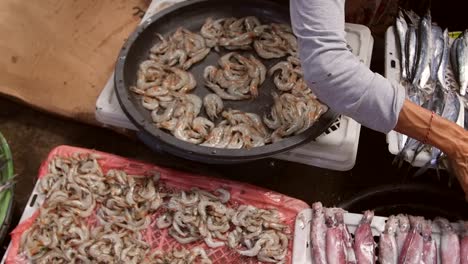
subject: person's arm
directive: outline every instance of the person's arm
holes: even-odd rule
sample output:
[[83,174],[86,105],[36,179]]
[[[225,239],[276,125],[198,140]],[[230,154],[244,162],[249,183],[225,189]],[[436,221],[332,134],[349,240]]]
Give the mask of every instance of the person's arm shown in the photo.
[[318,98],[331,108],[352,118],[369,128],[385,133],[394,129],[399,132],[437,147],[447,154],[465,193],[468,194],[468,132],[454,123],[435,115],[431,121],[431,112],[406,100],[404,88],[397,84],[392,83],[380,75],[373,72],[364,65],[346,49],[344,11],[345,0],[290,0],[291,19],[294,32],[298,38],[299,53],[306,81]]
[[406,99],[400,112],[397,124],[394,130],[400,133],[405,134],[422,142],[425,141],[426,143],[436,147],[446,154],[449,158],[453,169],[465,193],[468,201],[468,133],[465,129],[450,121],[432,113],[432,112],[417,105]]
[[344,14],[344,0],[290,0],[291,19],[294,32],[298,39],[299,55],[304,73],[304,78],[318,98],[332,109],[338,112],[351,117],[366,127],[382,132],[387,133],[395,127],[399,113],[405,98],[405,90],[397,84],[393,84],[382,76],[372,71],[347,49]]

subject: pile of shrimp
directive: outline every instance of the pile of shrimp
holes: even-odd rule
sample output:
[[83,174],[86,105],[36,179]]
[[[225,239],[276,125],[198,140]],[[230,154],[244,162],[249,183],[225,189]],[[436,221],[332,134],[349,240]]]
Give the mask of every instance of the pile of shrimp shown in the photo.
[[274,99],[274,104],[271,109],[269,117],[264,116],[263,121],[270,129],[274,130],[271,137],[272,142],[276,142],[287,136],[300,134],[312,126],[317,119],[327,110],[327,106],[319,102],[316,97],[311,91],[303,79],[303,75],[299,60],[295,57],[289,56],[286,61],[279,62],[269,70],[269,74],[274,76],[274,82],[281,95],[279,95],[275,92],[271,92]]
[[219,45],[229,50],[247,50],[251,49],[251,45],[256,37],[260,35],[260,33],[257,29],[261,24],[257,18],[253,16],[249,16],[238,19],[233,17],[213,20],[211,17],[206,20],[200,31],[201,34],[205,39],[207,46],[213,47],[219,52]]
[[[95,154],[76,154],[68,158],[56,156],[48,165],[49,173],[40,180],[39,191],[46,197],[32,226],[22,234],[19,249],[19,257],[29,263],[180,263],[212,263],[209,257],[210,252],[203,249],[226,246],[244,256],[257,257],[259,261],[282,263],[285,259],[288,247],[287,226],[281,222],[279,213],[275,210],[260,209],[249,205],[241,205],[237,208],[227,205],[230,201],[230,193],[222,188],[213,193],[195,188],[189,191],[168,190],[159,180],[159,173],[154,173],[150,176],[129,175],[123,171],[111,169],[105,175],[98,162],[99,156]],[[160,229],[169,229],[168,234],[178,242],[180,247],[166,251],[162,251],[149,241],[148,234],[154,226]]]
[[195,247],[189,250],[184,248],[180,249],[174,249],[167,252],[164,252],[160,250],[157,250],[152,254],[154,261],[150,263],[160,264],[170,264],[174,263],[175,264],[192,263],[207,264],[211,264],[212,262],[207,255],[204,249],[200,247]]
[[236,149],[243,147],[249,148],[262,146],[269,141],[269,133],[263,124],[261,119],[257,114],[251,113],[247,113],[237,110],[226,110],[228,111],[223,111],[222,116],[224,120],[220,122],[217,126],[212,129],[202,146],[221,148]]
[[[158,34],[160,41],[151,48],[149,59],[140,64],[136,86],[129,87],[131,91],[141,96],[141,105],[150,111],[152,120],[158,128],[168,131],[176,138],[191,143],[209,147],[235,149],[257,147],[276,142],[288,136],[299,134],[308,129],[327,109],[311,92],[302,77],[302,71],[297,54],[297,42],[290,26],[282,24],[261,24],[256,17],[249,16],[240,18],[225,18],[219,19],[207,18],[199,33],[194,33],[186,29],[179,28],[167,39]],[[244,100],[255,100],[267,76],[267,68],[254,54],[242,55],[237,52],[229,52],[219,58],[218,66],[210,65],[205,68],[203,74],[205,86],[212,91],[203,98],[191,93],[197,86],[195,78],[188,70],[196,63],[202,61],[213,49],[220,53],[220,47],[229,50],[253,51],[262,59],[276,59],[288,56],[287,60],[278,63],[269,70],[270,76],[274,76],[274,82],[281,94],[272,93],[274,104],[269,114],[261,118],[257,114],[230,109],[224,110],[223,100],[237,101]],[[207,117],[199,116],[203,111]]]
[[296,56],[297,58],[297,41],[294,35],[290,26],[282,24],[272,24],[268,25],[261,25],[254,30],[260,33],[254,42],[254,48],[259,56],[265,59],[281,58],[287,55]]
[[222,99],[227,100],[243,100],[258,97],[258,87],[265,81],[267,68],[257,59],[252,55],[246,57],[234,52],[230,52],[221,57],[218,61],[220,68],[218,68],[211,66],[206,67],[204,71],[205,85],[214,92]]
[[150,51],[150,59],[152,60],[171,67],[176,66],[184,70],[189,69],[194,64],[204,59],[210,53],[210,47],[207,46],[203,37],[184,28],[178,28],[175,33],[166,39],[159,34],[157,35],[160,40],[157,44],[152,47]]
[[288,227],[281,223],[279,213],[275,210],[259,209],[250,205],[241,205],[236,210],[227,205],[230,199],[230,193],[223,189],[218,189],[219,196],[201,189],[193,189],[187,192],[183,191],[179,193],[172,195],[167,204],[168,211],[157,218],[157,227],[161,229],[169,228],[169,234],[181,244],[187,244],[201,240],[210,248],[214,248],[226,246],[237,251],[240,255],[252,257],[257,256],[259,261],[278,263],[284,261],[287,253],[288,243],[288,237],[284,232]]

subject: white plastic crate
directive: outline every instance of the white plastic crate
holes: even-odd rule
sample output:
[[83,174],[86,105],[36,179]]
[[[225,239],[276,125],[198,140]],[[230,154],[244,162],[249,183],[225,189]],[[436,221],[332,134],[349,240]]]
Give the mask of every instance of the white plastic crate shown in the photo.
[[[386,32],[385,51],[385,77],[396,82],[400,82],[401,76],[399,53],[397,49],[397,41],[393,27],[389,27]],[[400,149],[398,142],[399,142],[399,134],[395,131],[390,131],[387,135],[387,140],[389,152],[396,156],[399,153]],[[421,167],[425,165],[430,159],[430,153],[427,151],[423,151],[417,156],[412,165],[416,167]],[[464,104],[461,98],[460,99],[461,109],[457,121],[457,125],[463,126],[464,120],[464,110],[463,106]],[[410,151],[406,161],[410,162],[413,158],[414,152]],[[451,67],[449,62],[447,73],[448,71],[447,75],[451,74]]]
[[[278,154],[275,158],[334,170],[345,171],[353,168],[356,160],[361,125],[350,118],[342,115],[330,128],[327,132],[322,135],[312,142],[286,153]],[[109,79],[99,97],[96,104],[96,119],[103,124],[116,127],[137,130],[135,126],[130,122],[120,107],[114,91],[113,74]],[[346,38],[348,45],[352,48],[353,52],[365,65],[370,66],[373,44],[373,39],[370,31],[366,26],[346,23]],[[148,11],[152,14],[156,7],[161,5],[160,1],[153,1],[145,16],[142,22],[148,17]],[[172,3],[172,0],[165,3]]]

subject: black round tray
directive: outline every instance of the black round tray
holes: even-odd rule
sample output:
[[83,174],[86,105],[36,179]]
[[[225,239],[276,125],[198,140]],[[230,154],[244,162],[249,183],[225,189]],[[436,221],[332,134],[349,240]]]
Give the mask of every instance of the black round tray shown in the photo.
[[359,213],[369,209],[374,210],[376,215],[387,216],[403,213],[411,215],[423,216],[429,219],[433,219],[438,216],[447,218],[453,221],[464,219],[468,219],[468,208],[463,196],[453,190],[431,185],[418,183],[413,183],[409,184],[400,184],[380,186],[366,190],[339,204],[338,207],[341,207],[351,212]]
[[[129,87],[136,84],[136,76],[140,63],[148,58],[149,50],[157,41],[156,32],[166,36],[170,35],[179,27],[184,27],[194,32],[198,32],[207,17],[219,18],[224,17],[240,17],[253,15],[259,18],[262,23],[285,23],[290,24],[289,12],[287,6],[265,0],[248,0],[230,1],[208,0],[195,0],[177,4],[162,11],[147,20],[130,36],[120,52],[115,69],[115,88],[117,97],[122,108],[126,115],[139,130],[145,144],[185,158],[203,162],[227,163],[248,161],[268,157],[291,149],[309,142],[325,132],[339,115],[331,110],[323,114],[313,126],[301,134],[286,138],[276,143],[250,149],[242,149],[238,150],[213,148],[196,145],[179,140],[167,132],[156,128],[152,122],[149,111],[142,107],[138,96],[129,91]],[[269,111],[273,102],[271,92],[276,89],[271,78],[267,78],[259,90],[259,97],[252,101],[224,101],[225,109],[236,109],[261,115]],[[197,87],[193,93],[202,97],[210,92],[203,84],[203,69],[209,65],[217,65],[218,58],[229,51],[222,50],[219,54],[213,51],[201,62],[193,66],[190,70],[197,82]],[[279,59],[266,60],[260,59],[268,69],[279,61]]]

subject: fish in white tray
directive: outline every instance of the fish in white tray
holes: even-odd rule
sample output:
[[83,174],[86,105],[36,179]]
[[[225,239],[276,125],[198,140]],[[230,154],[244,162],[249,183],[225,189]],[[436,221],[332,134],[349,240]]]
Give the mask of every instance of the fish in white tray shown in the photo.
[[412,82],[413,85],[417,85],[419,84],[422,89],[424,82],[421,86],[420,81],[426,78],[425,74],[430,74],[430,70],[426,73],[426,69],[429,65],[431,58],[432,50],[431,46],[432,46],[431,18],[431,17],[429,9],[426,14],[420,21],[418,31],[418,39],[417,60],[414,71]]
[[421,234],[422,229],[422,225],[424,220],[422,217],[418,217],[410,216],[409,218],[411,227],[406,237],[398,262],[400,264],[417,264],[421,263],[422,256],[423,250],[423,238]]
[[424,264],[437,264],[438,259],[437,252],[437,246],[436,242],[432,237],[432,226],[431,221],[428,220],[424,222],[422,230],[423,242],[423,253],[422,260]]
[[442,232],[441,237],[441,242],[440,248],[441,260],[443,264],[460,264],[460,243],[458,235],[454,232],[453,228],[448,220],[440,217],[434,220],[438,225]]
[[398,251],[398,255],[400,255],[407,236],[410,228],[410,225],[409,220],[407,216],[402,214],[400,214],[396,216],[399,224],[396,233],[396,239]]
[[468,221],[463,221],[462,220],[461,225],[463,228],[463,232],[461,236],[460,249],[460,258],[461,264],[468,264]]
[[375,263],[375,244],[374,239],[372,233],[371,226],[370,226],[374,215],[373,211],[365,211],[362,219],[357,228],[355,232],[355,240],[354,249],[357,260],[357,263],[362,264],[371,264]]
[[406,38],[406,44],[407,68],[407,77],[410,81],[414,79],[416,65],[417,61],[418,41],[417,31],[417,27],[413,25],[408,26],[408,30]]
[[319,202],[315,202],[312,206],[313,213],[311,225],[311,245],[313,264],[327,264],[326,249],[326,237],[327,227],[325,223],[325,215],[323,205]]
[[459,90],[460,95],[464,96],[466,94],[466,90],[468,86],[468,30],[464,30],[466,31],[458,38],[460,40],[451,47],[456,49],[456,55],[458,71],[457,78],[458,76],[458,82],[460,86],[460,92]]
[[399,13],[395,23],[396,33],[396,35],[398,39],[400,47],[400,58],[401,76],[403,80],[406,80],[408,76],[407,62],[406,47],[405,49],[406,43],[406,37],[408,29],[408,26],[404,17],[403,11],[399,9]]
[[442,56],[437,73],[437,80],[439,84],[443,87],[445,91],[449,91],[448,90],[446,82],[446,72],[449,59],[449,38],[448,31],[446,28],[443,33],[444,46],[443,49]]
[[335,214],[336,209],[332,208],[328,208],[324,210],[326,211],[325,215],[327,228],[326,237],[326,246],[327,264],[346,264],[346,254],[344,242],[342,229],[339,228],[337,220]]
[[431,31],[432,29],[432,50],[433,48],[432,56],[430,64],[431,74],[430,76],[432,81],[436,81],[437,80],[437,76],[438,70],[442,60],[444,49],[444,34],[442,28],[436,25],[433,25]]
[[398,219],[394,216],[390,216],[387,220],[384,232],[381,235],[379,241],[379,262],[382,264],[396,264],[398,261],[398,249],[396,239],[396,232],[398,228]]
[[344,210],[337,210],[335,213],[335,217],[339,228],[343,234],[343,238],[345,249],[346,259],[346,263],[349,264],[355,264],[357,260],[354,251],[353,244],[354,246],[354,241],[352,236],[348,229],[346,224],[344,222]]

